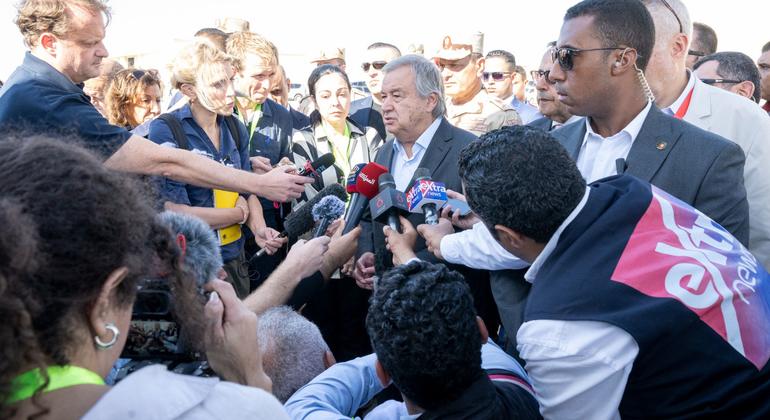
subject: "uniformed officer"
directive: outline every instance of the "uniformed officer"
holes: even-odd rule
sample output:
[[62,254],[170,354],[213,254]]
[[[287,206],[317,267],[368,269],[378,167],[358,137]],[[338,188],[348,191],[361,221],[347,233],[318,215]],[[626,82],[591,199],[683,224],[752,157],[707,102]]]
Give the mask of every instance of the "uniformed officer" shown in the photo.
[[483,33],[476,32],[468,35],[459,34],[445,36],[434,58],[442,73],[447,101],[447,118],[453,125],[479,135],[504,126],[521,124],[521,120],[517,112],[509,105],[487,94],[483,88],[481,76],[484,70],[485,61],[483,55]]

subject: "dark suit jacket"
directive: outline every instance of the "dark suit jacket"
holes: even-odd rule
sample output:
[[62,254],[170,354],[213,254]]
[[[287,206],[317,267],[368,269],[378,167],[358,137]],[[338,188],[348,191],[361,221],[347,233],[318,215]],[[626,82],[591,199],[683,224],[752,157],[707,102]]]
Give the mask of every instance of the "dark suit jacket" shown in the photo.
[[553,121],[547,117],[542,117],[531,122],[525,125],[542,130],[546,132],[551,132],[553,125]]
[[[375,128],[382,139],[386,139],[387,135],[383,120],[381,115],[373,110],[373,100],[371,96],[362,99],[356,100],[351,103],[349,114],[349,118],[355,122],[359,127],[363,129],[368,126]],[[374,120],[370,121],[372,111],[376,113]]]
[[[748,245],[749,231],[748,205],[743,180],[745,157],[740,147],[727,139],[665,114],[653,105],[644,123],[628,154],[625,172],[651,183],[701,211],[729,231],[744,245]],[[586,133],[585,120],[581,120],[552,132],[576,161]]]
[[[429,170],[433,180],[444,183],[447,188],[456,191],[462,191],[461,182],[458,170],[458,163],[460,151],[467,145],[477,139],[475,135],[451,125],[446,119],[443,118],[428,148],[425,152],[419,166]],[[368,211],[361,224],[363,230],[359,241],[359,253],[375,251],[375,246],[384,250],[384,235],[382,231],[384,225],[377,223],[372,224]],[[390,170],[394,155],[393,140],[389,140],[381,147],[375,157],[375,161]],[[424,240],[419,236],[414,250],[422,260],[435,261],[435,257],[427,251]],[[424,215],[413,213],[408,216],[408,220],[415,226],[424,223]],[[410,183],[410,187],[414,182],[414,178]]]

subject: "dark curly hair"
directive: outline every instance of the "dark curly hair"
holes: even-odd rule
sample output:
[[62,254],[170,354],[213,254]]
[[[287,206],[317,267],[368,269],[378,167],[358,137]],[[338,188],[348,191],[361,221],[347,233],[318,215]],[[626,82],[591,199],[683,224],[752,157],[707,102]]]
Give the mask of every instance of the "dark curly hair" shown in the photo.
[[77,326],[87,322],[87,316],[109,274],[120,267],[127,267],[128,275],[116,289],[116,304],[125,307],[132,304],[138,279],[145,275],[148,261],[154,257],[151,242],[154,226],[152,209],[126,176],[106,169],[97,158],[80,147],[41,136],[13,137],[7,136],[0,140],[0,193],[6,208],[17,209],[3,214],[12,221],[0,224],[3,228],[0,261],[3,268],[0,283],[0,307],[2,311],[0,329],[2,356],[0,360],[0,419],[13,415],[12,408],[2,403],[8,396],[12,379],[30,366],[44,368],[46,364],[66,365],[76,343],[92,340],[90,336],[84,336]]
[[390,270],[380,278],[372,296],[366,326],[378,359],[404,396],[426,410],[435,410],[458,398],[471,384],[483,374],[481,367],[481,335],[477,325],[473,301],[469,288],[462,276],[443,265],[424,262],[414,262]]
[[577,205],[585,192],[585,182],[576,165],[561,145],[546,132],[526,126],[510,126],[489,132],[463,149],[459,161],[459,171],[470,207],[476,212],[493,234],[495,225],[505,226],[540,243],[546,243],[570,213]]

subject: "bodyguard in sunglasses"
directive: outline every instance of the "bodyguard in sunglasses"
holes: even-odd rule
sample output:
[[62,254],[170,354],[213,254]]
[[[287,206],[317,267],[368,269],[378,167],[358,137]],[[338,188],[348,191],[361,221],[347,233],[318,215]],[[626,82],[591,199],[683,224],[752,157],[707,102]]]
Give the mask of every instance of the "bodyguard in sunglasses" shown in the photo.
[[447,99],[447,118],[451,124],[471,132],[477,136],[500,127],[521,124],[521,119],[518,113],[509,105],[488,94],[484,89],[481,78],[485,70],[485,60],[483,56],[483,34],[479,32],[470,34],[456,34],[445,36],[441,47],[434,57],[435,62],[441,72]]

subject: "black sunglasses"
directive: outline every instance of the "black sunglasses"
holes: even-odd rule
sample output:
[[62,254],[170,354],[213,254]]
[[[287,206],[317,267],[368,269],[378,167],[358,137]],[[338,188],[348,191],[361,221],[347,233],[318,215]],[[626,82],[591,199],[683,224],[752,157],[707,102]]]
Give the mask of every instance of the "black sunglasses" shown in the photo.
[[483,72],[482,75],[482,80],[487,81],[490,77],[495,81],[500,81],[504,79],[504,78],[512,73],[509,72]]
[[699,57],[703,57],[707,55],[703,52],[694,50],[688,50],[688,55]]
[[538,81],[543,78],[544,78],[546,82],[550,84],[554,84],[554,82],[549,78],[550,72],[550,70],[531,70],[530,74],[533,80],[537,82]]
[[736,84],[741,83],[743,82],[739,80],[727,79],[699,79],[704,83],[709,85],[720,84]]
[[570,47],[560,48],[555,47],[551,49],[551,55],[552,61],[557,62],[563,70],[568,71],[572,70],[574,66],[574,56],[575,56],[582,52],[599,51],[624,50],[624,47],[612,47],[602,48],[584,49],[568,48]]
[[369,71],[370,67],[372,67],[376,70],[380,70],[388,63],[384,61],[376,61],[374,62],[370,62],[372,63],[366,62],[362,63],[361,68],[362,66],[363,71]]
[[679,25],[679,33],[684,33],[682,22],[677,14],[671,6],[666,0],[661,0],[661,1],[666,8],[671,12],[676,19]]

